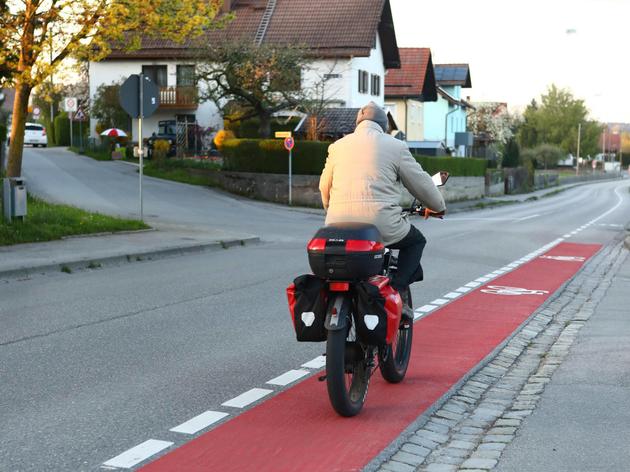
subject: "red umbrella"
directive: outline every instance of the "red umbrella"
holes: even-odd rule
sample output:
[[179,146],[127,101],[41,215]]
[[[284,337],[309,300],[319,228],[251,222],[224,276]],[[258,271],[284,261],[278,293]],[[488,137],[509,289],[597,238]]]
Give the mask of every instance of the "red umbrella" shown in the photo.
[[128,135],[123,130],[116,128],[105,129],[102,133],[100,133],[101,136],[118,137],[125,137]]

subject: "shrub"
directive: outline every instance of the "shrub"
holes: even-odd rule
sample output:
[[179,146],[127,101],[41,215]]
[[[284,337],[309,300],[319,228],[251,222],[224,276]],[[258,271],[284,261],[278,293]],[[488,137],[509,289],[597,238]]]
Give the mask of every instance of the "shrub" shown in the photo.
[[621,159],[621,163],[622,167],[626,167],[630,166],[630,154],[628,153],[622,153]]
[[[70,146],[70,122],[67,113],[63,112],[55,117],[54,122],[55,144],[62,146]],[[83,132],[84,141],[89,132],[89,124],[85,123],[82,125],[78,122],[74,121],[73,124],[73,138],[75,142],[72,144],[78,144],[80,132]]]
[[217,148],[217,149],[221,150],[223,147],[225,141],[229,139],[234,139],[235,135],[234,134],[231,130],[219,130],[214,138],[214,143]]
[[[288,173],[288,154],[281,139],[260,140],[256,139],[231,139],[224,142],[222,152],[224,159],[224,169],[231,171],[269,173]],[[296,174],[309,175],[317,175],[321,174],[326,160],[329,143],[316,141],[296,141],[293,153],[292,171]]]
[[7,136],[7,128],[5,125],[1,124],[0,125],[0,143],[4,142],[6,140]]
[[505,145],[504,154],[502,162],[502,166],[510,168],[518,167],[521,163],[520,154],[520,148],[518,143],[515,138],[511,138]]
[[167,156],[171,146],[169,141],[162,139],[157,139],[153,144],[153,159],[160,161],[160,160],[164,160]]

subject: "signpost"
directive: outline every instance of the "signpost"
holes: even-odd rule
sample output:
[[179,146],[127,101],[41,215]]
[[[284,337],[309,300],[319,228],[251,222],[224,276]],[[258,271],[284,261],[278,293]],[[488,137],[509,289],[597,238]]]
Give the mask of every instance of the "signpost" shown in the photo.
[[86,119],[85,113],[84,113],[82,109],[78,109],[74,116],[74,120],[79,121],[79,128],[80,134],[79,138],[80,140],[80,144],[79,153],[83,153],[84,152],[82,135],[82,124]]
[[290,136],[290,131],[289,136],[284,138],[284,146],[288,151],[288,164],[289,186],[289,191],[288,195],[289,205],[292,206],[292,150],[295,144],[294,138]]
[[138,118],[138,133],[139,181],[139,206],[140,218],[143,222],[143,198],[142,189],[143,167],[143,155],[142,120],[147,117],[150,117],[157,109],[159,105],[159,88],[147,77],[143,73],[130,75],[122,85],[119,92],[119,102],[123,109],[133,118]]
[[70,145],[72,148],[73,142],[73,113],[77,111],[78,105],[78,101],[76,97],[64,97],[64,108],[68,115],[69,120],[70,124]]

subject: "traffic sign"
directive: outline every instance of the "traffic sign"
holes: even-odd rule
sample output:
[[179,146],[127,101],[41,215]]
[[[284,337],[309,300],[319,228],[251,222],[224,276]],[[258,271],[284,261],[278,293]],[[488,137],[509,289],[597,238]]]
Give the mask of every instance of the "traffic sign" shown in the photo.
[[291,151],[293,148],[295,144],[294,138],[292,137],[286,137],[284,140],[284,147],[289,151]]
[[74,114],[73,119],[75,121],[84,121],[86,120],[86,116],[83,110],[82,109],[78,109],[76,113]]
[[76,112],[78,108],[78,101],[76,97],[65,97],[64,100],[64,110],[67,112]]
[[276,131],[275,134],[275,138],[288,138],[292,136],[292,135],[291,131]]
[[40,117],[39,116],[41,112],[41,110],[38,106],[34,107],[32,113],[34,118]]
[[[134,74],[127,78],[120,88],[119,95],[119,102],[123,109],[133,118],[147,118],[154,114],[159,105],[159,89],[156,84],[152,82],[149,78],[143,75],[142,91],[140,85],[140,75]],[[140,116],[140,97],[142,94],[142,116]]]

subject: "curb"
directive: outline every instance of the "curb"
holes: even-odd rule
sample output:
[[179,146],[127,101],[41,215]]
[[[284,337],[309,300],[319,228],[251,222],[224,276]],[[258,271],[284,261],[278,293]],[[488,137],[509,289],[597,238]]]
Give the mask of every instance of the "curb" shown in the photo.
[[155,260],[169,257],[209,251],[216,251],[222,249],[228,249],[232,247],[251,245],[260,243],[260,237],[253,237],[221,241],[193,245],[183,245],[170,247],[162,249],[142,251],[95,258],[84,257],[57,262],[0,271],[0,279],[15,278],[21,278],[36,274],[43,274],[53,272],[72,272],[87,269],[93,269],[133,262],[141,262],[147,260]]
[[627,236],[625,239],[624,244],[626,248],[626,249],[630,250],[630,236]]

